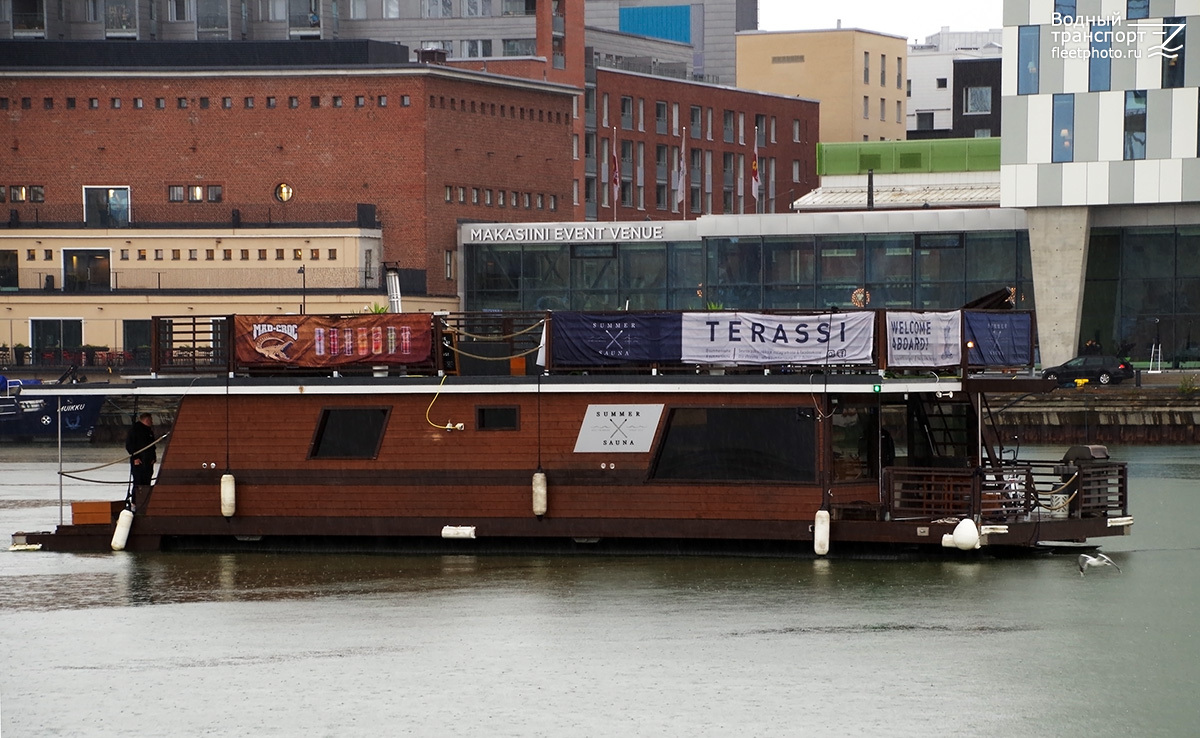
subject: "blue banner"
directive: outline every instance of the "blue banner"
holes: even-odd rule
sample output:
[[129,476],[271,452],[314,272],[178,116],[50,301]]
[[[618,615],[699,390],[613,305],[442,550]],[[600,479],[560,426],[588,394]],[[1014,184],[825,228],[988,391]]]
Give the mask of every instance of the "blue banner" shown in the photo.
[[972,366],[1027,366],[1032,364],[1032,317],[1030,313],[964,311],[964,338],[968,343],[968,363]]
[[649,313],[601,314],[555,311],[551,317],[551,360],[555,366],[609,366],[630,363],[666,362],[677,363],[681,360],[681,319],[678,313],[663,314]]

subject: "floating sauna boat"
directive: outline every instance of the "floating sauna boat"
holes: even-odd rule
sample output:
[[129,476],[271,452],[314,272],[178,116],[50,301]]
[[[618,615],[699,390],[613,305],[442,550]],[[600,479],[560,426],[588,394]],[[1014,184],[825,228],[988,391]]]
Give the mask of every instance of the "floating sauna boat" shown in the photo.
[[[434,551],[766,551],[809,555],[863,550],[948,552],[1029,550],[1048,540],[1081,542],[1130,532],[1126,467],[1095,446],[1076,447],[1058,461],[1023,461],[990,429],[993,412],[1029,393],[1051,391],[1054,383],[1031,378],[1033,316],[1016,311],[765,313],[707,312],[192,317],[155,319],[156,379],[136,383],[132,393],[182,396],[153,490],[125,531],[128,550],[329,548]],[[108,549],[121,503],[107,509],[26,540],[52,550]],[[200,324],[212,332],[201,349],[195,339]]]

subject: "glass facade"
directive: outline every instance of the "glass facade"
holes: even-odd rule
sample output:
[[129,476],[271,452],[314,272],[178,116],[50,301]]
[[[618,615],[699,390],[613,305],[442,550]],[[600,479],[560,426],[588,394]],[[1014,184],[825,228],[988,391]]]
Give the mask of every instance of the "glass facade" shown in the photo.
[[1175,364],[1200,360],[1200,260],[1193,258],[1200,246],[1200,226],[1095,228],[1091,232],[1080,336],[1081,343],[1096,341],[1106,353],[1143,360],[1149,359],[1152,345],[1161,343],[1164,362]]
[[546,243],[464,244],[465,263],[464,308],[468,310],[639,310],[770,309],[787,310],[877,308],[951,309],[1001,290],[1013,291],[1021,309],[1033,309],[1032,274],[1027,233],[1012,230],[926,233],[892,233],[724,237],[682,242]]

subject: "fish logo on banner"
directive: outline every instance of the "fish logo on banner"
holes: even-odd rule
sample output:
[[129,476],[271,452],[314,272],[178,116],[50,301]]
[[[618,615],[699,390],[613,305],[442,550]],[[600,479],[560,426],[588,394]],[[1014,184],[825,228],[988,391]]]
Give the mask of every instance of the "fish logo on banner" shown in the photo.
[[874,339],[874,315],[870,312],[853,312],[830,314],[792,316],[770,315],[741,312],[713,312],[709,313],[684,313],[683,318],[683,334],[682,359],[686,362],[727,365],[813,364],[871,364]]
[[886,315],[888,356],[888,365],[900,367],[926,367],[958,365],[961,361],[961,314],[957,312],[910,312],[888,311]]

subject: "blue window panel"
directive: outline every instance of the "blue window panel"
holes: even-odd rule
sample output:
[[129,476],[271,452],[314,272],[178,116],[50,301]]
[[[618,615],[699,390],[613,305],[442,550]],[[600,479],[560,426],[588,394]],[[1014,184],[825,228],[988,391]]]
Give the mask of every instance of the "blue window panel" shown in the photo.
[[1141,19],[1149,17],[1149,0],[1128,0],[1127,5],[1126,19]]
[[1073,162],[1074,112],[1074,94],[1054,94],[1052,108],[1053,133],[1052,152],[1052,163]]
[[668,6],[629,7],[620,9],[619,20],[619,28],[622,32],[690,44],[692,40],[691,35],[691,5],[675,5]]
[[1165,89],[1174,88],[1182,88],[1184,84],[1184,76],[1186,33],[1186,18],[1180,17],[1167,17],[1163,19],[1165,37],[1163,37],[1161,88]]
[[1089,91],[1109,91],[1111,87],[1111,54],[1112,28],[1110,24],[1093,24],[1091,28],[1091,55],[1089,61]]
[[1147,98],[1145,90],[1127,90],[1125,97],[1124,145],[1124,160],[1142,160],[1146,158],[1146,134]]
[[1040,28],[1036,26],[1023,26],[1019,27],[1018,46],[1018,95],[1036,94],[1039,92],[1040,34]]

